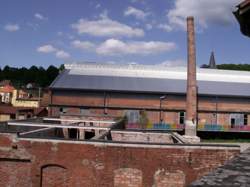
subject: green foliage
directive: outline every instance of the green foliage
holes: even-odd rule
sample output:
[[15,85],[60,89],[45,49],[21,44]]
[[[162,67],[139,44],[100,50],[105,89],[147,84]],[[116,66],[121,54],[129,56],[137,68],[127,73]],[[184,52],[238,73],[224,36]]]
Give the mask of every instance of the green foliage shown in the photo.
[[63,70],[64,66],[62,65],[58,68],[52,65],[45,69],[42,67],[32,66],[28,69],[24,67],[20,68],[17,68],[6,66],[2,69],[0,67],[0,80],[11,80],[12,84],[17,87],[21,87],[24,86],[29,83],[33,83],[37,86],[41,87],[45,87],[49,86],[59,73],[59,70]]
[[250,71],[250,64],[221,64],[217,65],[217,67],[218,69],[231,70],[248,71]]

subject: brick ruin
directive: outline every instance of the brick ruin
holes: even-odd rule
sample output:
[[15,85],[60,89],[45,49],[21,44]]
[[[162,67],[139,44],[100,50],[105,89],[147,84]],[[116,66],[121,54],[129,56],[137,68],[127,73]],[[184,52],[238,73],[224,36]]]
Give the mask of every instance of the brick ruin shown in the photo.
[[63,186],[108,186],[120,187],[131,186],[135,187],[168,186],[185,186],[221,165],[239,153],[239,147],[235,146],[194,145],[164,144],[126,143],[118,142],[78,141],[51,139],[29,138],[18,138],[17,135],[9,133],[0,133],[0,186]]
[[[96,93],[77,90],[50,90],[50,118],[35,119],[37,121],[12,121],[4,126],[0,126],[0,186],[34,186],[41,187],[54,186],[67,187],[71,186],[98,187],[182,187],[190,184],[209,172],[222,165],[229,160],[239,154],[241,148],[233,145],[185,144],[181,136],[176,133],[165,131],[147,131],[145,127],[136,130],[126,129],[119,118],[125,109],[140,110],[152,112],[151,119],[162,122],[162,118],[176,119],[177,114],[187,109],[185,135],[188,140],[191,136],[191,141],[197,143],[196,138],[197,109],[204,107],[203,113],[214,112],[214,106],[211,106],[210,100],[206,98],[197,107],[197,98],[194,27],[193,18],[188,18],[188,55],[189,59],[187,93],[187,101],[184,95],[169,95],[167,104],[162,94],[159,101],[159,94],[139,95],[143,93],[132,94],[124,93]],[[248,106],[243,99],[236,99],[236,103],[221,102],[220,106],[216,105],[216,111],[228,113],[231,109],[234,113],[241,105],[249,110]],[[89,113],[92,109],[96,116],[80,116],[79,113]],[[61,114],[59,118],[51,118],[55,114]],[[164,112],[173,114],[164,116]],[[146,118],[142,120],[146,125]],[[120,107],[121,103],[127,106]]]

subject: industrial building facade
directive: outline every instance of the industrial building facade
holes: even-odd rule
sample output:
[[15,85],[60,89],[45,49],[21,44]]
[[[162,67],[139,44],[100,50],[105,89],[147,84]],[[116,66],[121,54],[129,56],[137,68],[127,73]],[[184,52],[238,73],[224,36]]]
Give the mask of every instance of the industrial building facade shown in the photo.
[[[60,74],[50,86],[50,116],[68,115],[105,116],[113,116],[118,118],[127,117],[126,127],[130,129],[152,129],[175,130],[180,130],[184,128],[186,104],[186,68],[177,68],[154,65],[124,65],[86,63],[82,64],[77,64],[65,65],[65,71]],[[238,71],[230,71],[211,69],[201,69],[197,68],[198,96],[197,100],[198,104],[197,108],[198,114],[197,120],[198,126],[198,130],[213,131],[250,131],[250,97],[250,73]]]

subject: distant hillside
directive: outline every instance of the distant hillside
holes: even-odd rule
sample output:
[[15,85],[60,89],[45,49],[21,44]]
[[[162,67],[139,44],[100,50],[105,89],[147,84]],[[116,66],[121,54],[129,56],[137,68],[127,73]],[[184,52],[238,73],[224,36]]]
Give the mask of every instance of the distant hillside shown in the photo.
[[220,64],[216,66],[217,68],[217,69],[232,70],[246,71],[250,71],[250,64]]
[[0,69],[0,80],[11,80],[12,84],[17,87],[21,87],[24,86],[29,83],[33,83],[38,86],[41,87],[46,87],[50,85],[50,84],[56,77],[59,73],[60,70],[64,69],[63,65],[59,68],[56,67],[51,65],[46,70],[42,67],[31,66],[30,68],[24,68],[26,67],[18,68],[17,68],[6,66],[2,69]]

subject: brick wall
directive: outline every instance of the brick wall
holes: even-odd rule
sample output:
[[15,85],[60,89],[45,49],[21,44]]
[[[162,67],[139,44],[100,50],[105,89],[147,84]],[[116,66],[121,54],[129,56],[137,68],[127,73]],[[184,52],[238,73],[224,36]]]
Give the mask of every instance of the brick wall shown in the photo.
[[213,147],[193,147],[171,146],[143,145],[95,143],[71,142],[52,140],[41,141],[19,140],[8,134],[0,134],[0,186],[13,186],[17,187],[30,186],[62,186],[103,186],[107,187],[118,186],[130,186],[141,186],[145,187],[160,186],[164,184],[168,186],[181,186],[189,184],[204,174],[221,165],[226,161],[239,153],[239,149],[222,147],[217,148]]
[[31,186],[31,177],[30,179],[31,172],[30,174],[31,167],[31,163],[27,162],[22,162],[22,160],[17,160],[7,159],[1,160],[0,158],[0,186],[3,187],[8,187],[6,186],[15,187],[25,187],[23,186],[27,187]]
[[154,133],[146,132],[148,133],[142,132],[132,132],[126,131],[128,132],[122,131],[111,131],[112,140],[115,141],[133,142],[139,142],[156,143],[173,143],[173,140],[170,134],[164,133]]
[[[52,99],[52,105],[59,105],[56,107],[52,107],[52,114],[56,116],[60,114],[58,107],[62,106],[68,106],[68,113],[80,114],[80,107],[88,106],[90,114],[102,114],[106,111],[108,115],[120,116],[124,115],[124,111],[127,109],[134,109],[138,108],[145,109],[149,118],[151,123],[159,123],[160,117],[159,113],[160,105],[160,94],[155,94],[111,93],[106,93],[106,98],[104,93],[73,92],[61,91],[54,91]],[[200,119],[199,123],[203,123],[201,121],[205,121],[209,124],[213,121],[215,121],[213,115],[217,110],[218,114],[217,119],[218,124],[224,125],[228,125],[230,121],[229,113],[241,112],[239,113],[250,113],[250,104],[249,99],[245,98],[221,98],[217,99],[214,97],[199,97],[198,102],[199,115],[198,118]],[[186,105],[185,96],[171,95],[167,95],[166,99],[162,101],[162,109],[167,111],[162,112],[162,118],[164,122],[172,124],[179,124],[178,111],[185,111]],[[104,102],[106,107],[110,107],[104,110]],[[248,120],[250,123],[250,116]]]
[[[159,109],[160,105],[160,97],[163,94],[140,94],[126,93],[122,94],[116,93],[107,93],[105,100],[104,93],[93,92],[93,93],[70,91],[57,91],[53,93],[52,104],[58,105],[91,106],[104,106],[104,102],[106,101],[106,106],[113,107],[141,107],[146,108]],[[199,97],[198,102],[199,106],[199,110],[206,111],[216,111],[216,106],[218,111],[225,112],[225,111],[234,112],[250,112],[250,104],[248,98],[226,98],[220,97],[216,102],[216,98],[211,96],[212,97]],[[175,110],[185,110],[186,106],[185,96],[167,95],[166,99],[162,101],[162,109]]]
[[129,168],[121,168],[114,171],[114,187],[142,187],[142,171],[137,169]]

